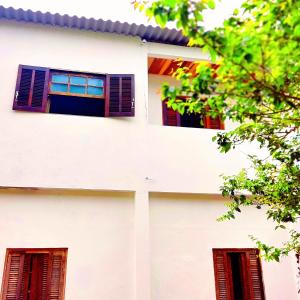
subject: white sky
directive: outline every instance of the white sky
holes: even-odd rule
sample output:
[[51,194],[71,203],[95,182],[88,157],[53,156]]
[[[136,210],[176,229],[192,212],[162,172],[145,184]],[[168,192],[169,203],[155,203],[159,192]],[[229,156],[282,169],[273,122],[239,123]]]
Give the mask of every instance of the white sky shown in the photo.
[[[114,21],[118,20],[124,22],[142,24],[147,24],[147,19],[144,14],[134,10],[132,4],[131,5],[132,0],[0,0],[0,5],[7,7],[11,6],[15,8],[22,8],[26,9],[39,10],[43,12],[48,12],[90,17],[97,19],[101,18],[105,20],[109,19]],[[207,27],[212,27],[221,24],[224,19],[228,17],[232,13],[233,9],[240,6],[243,0],[222,0],[222,2],[218,4],[216,9],[212,12],[211,11],[207,14],[205,19]],[[156,25],[152,22],[153,25]]]

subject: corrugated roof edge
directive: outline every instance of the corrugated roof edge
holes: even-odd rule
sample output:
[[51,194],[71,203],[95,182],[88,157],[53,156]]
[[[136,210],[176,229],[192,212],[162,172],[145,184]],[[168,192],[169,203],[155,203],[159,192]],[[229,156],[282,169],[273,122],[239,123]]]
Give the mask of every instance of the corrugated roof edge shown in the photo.
[[123,22],[107,20],[81,17],[75,16],[70,16],[66,14],[62,15],[57,13],[54,14],[49,12],[44,13],[40,11],[36,11],[20,9],[16,9],[12,7],[7,8],[3,6],[0,6],[0,19],[12,20],[24,22],[69,28],[84,30],[88,30],[100,32],[114,33],[129,36],[137,36],[146,41],[166,44],[170,44],[182,46],[186,46],[188,42],[188,37],[183,36],[181,32],[175,29],[162,28],[149,25],[138,25],[134,23],[130,24],[126,22]]

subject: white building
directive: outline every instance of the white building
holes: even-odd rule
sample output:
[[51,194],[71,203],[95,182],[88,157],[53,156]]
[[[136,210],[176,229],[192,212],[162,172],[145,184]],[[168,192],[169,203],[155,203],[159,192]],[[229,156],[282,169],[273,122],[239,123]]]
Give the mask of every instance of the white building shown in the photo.
[[[216,299],[248,299],[291,300],[298,299],[297,292],[296,263],[294,257],[288,257],[279,264],[262,262],[262,270],[249,234],[273,244],[285,239],[284,233],[273,231],[273,225],[266,222],[262,212],[251,208],[234,222],[217,223],[215,219],[225,211],[224,201],[219,192],[220,174],[232,174],[244,165],[244,154],[238,151],[224,155],[220,154],[211,139],[216,133],[216,129],[180,127],[196,125],[181,119],[181,126],[163,126],[163,122],[173,125],[180,125],[176,115],[171,112],[163,117],[163,108],[159,93],[160,83],[173,80],[168,74],[174,66],[173,60],[179,56],[188,62],[206,58],[199,49],[185,47],[186,40],[179,32],[140,25],[56,15],[0,7],[0,133],[0,276],[2,280],[2,300],[24,299],[79,300],[209,300]],[[232,126],[225,123],[225,130]],[[210,127],[206,119],[205,126]]]

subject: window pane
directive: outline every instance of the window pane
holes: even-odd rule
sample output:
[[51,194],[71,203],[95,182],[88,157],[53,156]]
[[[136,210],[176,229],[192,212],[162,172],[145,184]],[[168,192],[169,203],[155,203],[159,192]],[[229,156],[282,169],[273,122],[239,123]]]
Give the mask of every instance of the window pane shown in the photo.
[[68,86],[65,84],[52,83],[51,86],[51,91],[54,92],[68,92]]
[[73,84],[85,85],[86,83],[86,78],[84,77],[75,76],[71,76],[70,79],[70,83]]
[[103,88],[97,87],[90,87],[89,85],[88,90],[88,94],[91,95],[95,95],[99,96],[103,95]]
[[57,74],[53,74],[52,77],[52,82],[61,83],[68,83],[68,77],[67,75]]
[[101,79],[92,78],[88,78],[88,85],[100,87],[103,87],[103,80]]
[[76,86],[70,85],[70,93],[83,94],[85,94],[85,87],[83,86]]

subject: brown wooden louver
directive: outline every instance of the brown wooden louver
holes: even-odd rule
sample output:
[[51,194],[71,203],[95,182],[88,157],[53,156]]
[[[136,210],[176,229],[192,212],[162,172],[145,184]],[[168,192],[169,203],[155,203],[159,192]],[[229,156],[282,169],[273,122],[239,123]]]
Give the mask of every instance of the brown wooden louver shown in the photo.
[[180,114],[172,109],[171,107],[168,107],[166,101],[163,101],[163,125],[170,126],[180,126]]
[[205,128],[213,129],[217,129],[224,130],[224,124],[219,116],[215,118],[213,118],[210,116],[205,116],[204,122]]
[[265,299],[263,289],[263,287],[261,269],[261,264],[258,256],[259,252],[257,249],[253,249],[246,252],[246,260],[248,264],[249,272],[249,283],[251,299],[256,300],[263,300]]
[[229,278],[229,269],[228,262],[226,258],[226,253],[227,252],[214,250],[213,254],[214,264],[215,279],[216,285],[216,299],[219,300],[230,300],[232,299],[231,294],[231,288]]
[[2,300],[64,300],[64,289],[66,270],[66,259],[67,249],[8,249],[7,253],[2,286]]
[[106,98],[110,101],[106,101],[106,116],[135,116],[134,89],[134,75],[130,74],[111,74],[107,76],[108,80],[107,89],[107,94]]
[[49,74],[49,70],[50,69],[46,68],[21,65],[19,67],[13,108],[15,110],[33,111],[42,112],[46,111],[47,104],[48,88]]
[[[163,125],[168,126],[176,126],[180,127],[181,125],[181,120],[179,112],[175,111],[170,107],[168,107],[166,101],[162,101],[163,109]],[[221,119],[220,117],[215,118],[215,119],[210,116],[205,116],[204,119],[204,128],[213,129],[218,129],[223,130],[224,128],[224,124]]]
[[242,268],[243,278],[242,283],[245,294],[245,299],[250,300],[265,300],[263,284],[262,279],[261,267],[260,260],[258,256],[259,252],[258,249],[213,249],[213,255],[216,291],[216,300],[230,300],[237,299],[234,295],[233,283],[232,274],[232,269],[229,257],[229,253],[241,253]]

